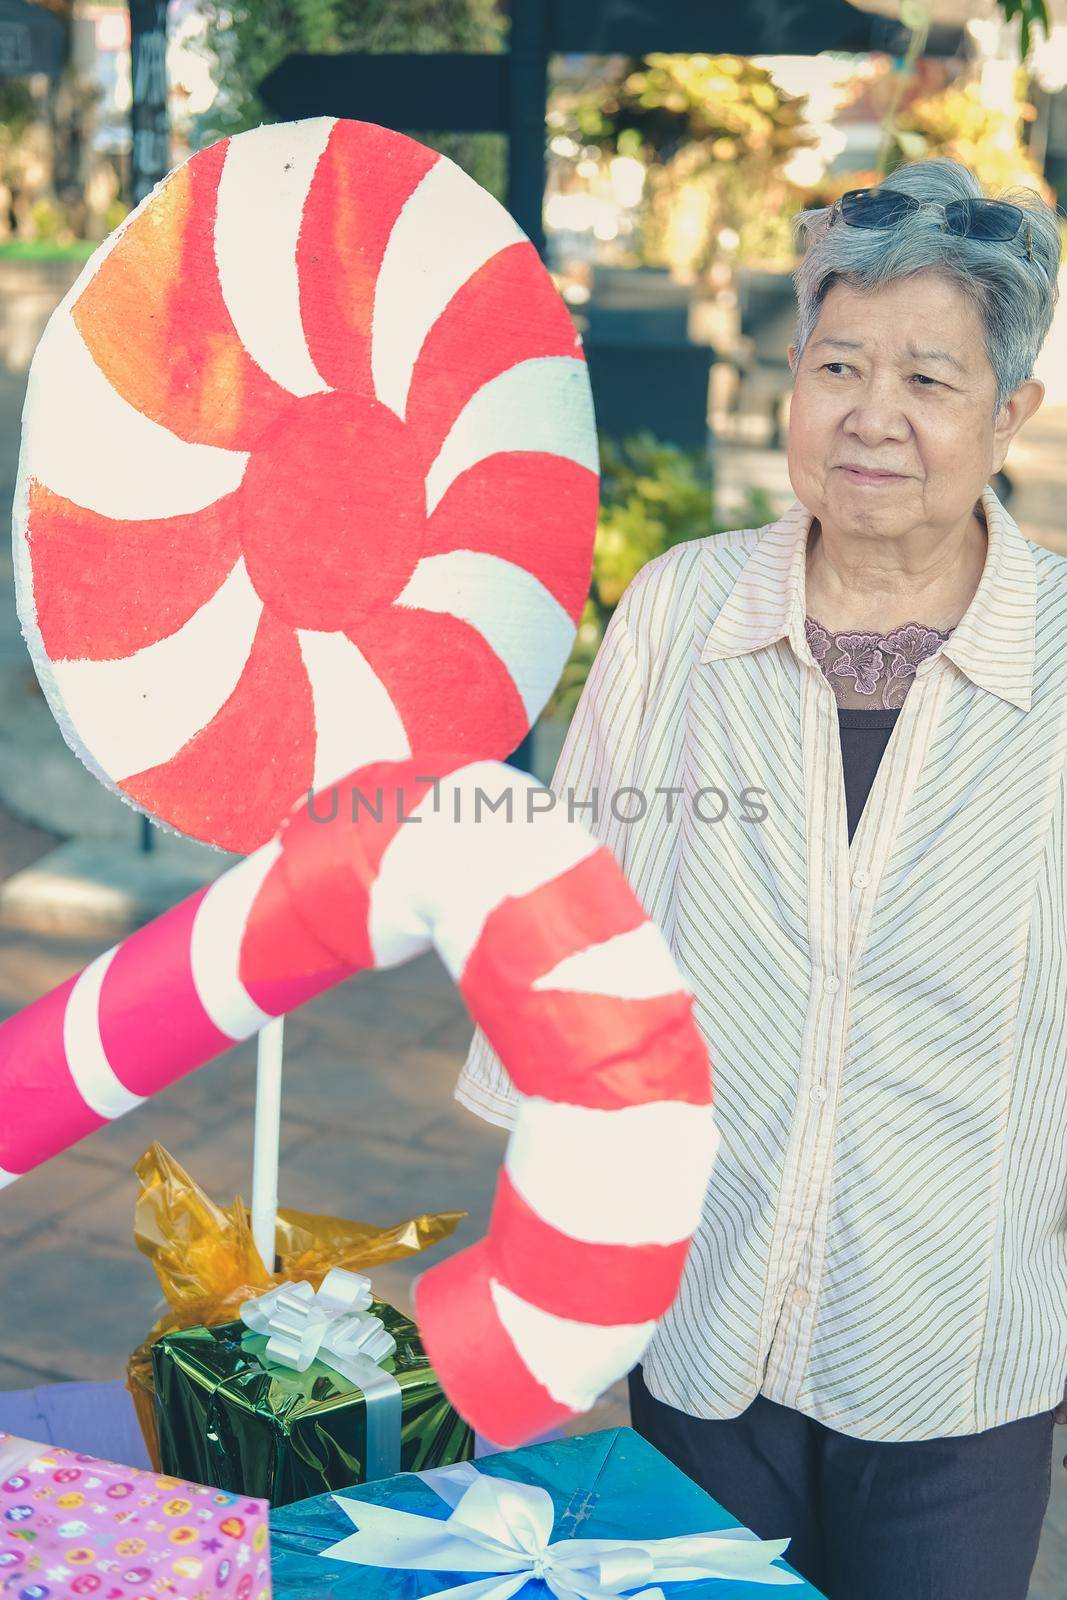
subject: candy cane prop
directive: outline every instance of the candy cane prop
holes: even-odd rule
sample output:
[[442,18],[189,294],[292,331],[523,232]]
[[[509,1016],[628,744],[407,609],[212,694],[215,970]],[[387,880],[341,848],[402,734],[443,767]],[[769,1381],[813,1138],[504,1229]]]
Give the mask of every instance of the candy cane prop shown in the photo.
[[509,767],[459,756],[372,765],[292,814],[277,837],[213,884],[99,958],[76,977],[0,1026],[0,1162],[9,1181],[353,972],[397,965],[434,946],[522,1094],[486,1239],[427,1272],[416,1287],[417,1309],[431,1360],[459,1412],[486,1436],[509,1448],[582,1412],[637,1360],[675,1296],[712,1167],[716,1142],[707,1054],[671,954],[609,853],[579,824],[545,808],[547,792]]

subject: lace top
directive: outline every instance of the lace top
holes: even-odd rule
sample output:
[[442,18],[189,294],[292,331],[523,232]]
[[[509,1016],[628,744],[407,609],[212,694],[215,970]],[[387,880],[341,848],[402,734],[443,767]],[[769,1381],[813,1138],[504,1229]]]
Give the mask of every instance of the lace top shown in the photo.
[[886,633],[845,630],[834,634],[808,615],[805,619],[805,632],[812,654],[833,688],[840,707],[876,710],[899,710],[919,663],[937,650],[953,630],[939,630],[919,622],[904,623]]

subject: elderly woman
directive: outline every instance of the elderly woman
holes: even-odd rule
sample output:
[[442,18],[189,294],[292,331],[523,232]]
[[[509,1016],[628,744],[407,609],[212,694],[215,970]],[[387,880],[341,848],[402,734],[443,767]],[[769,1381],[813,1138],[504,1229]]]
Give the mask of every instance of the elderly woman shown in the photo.
[[[990,201],[963,166],[931,159],[800,219],[809,243],[796,275],[799,311],[787,461],[797,501],[774,524],[683,544],[643,568],[616,610],[569,733],[552,786],[612,849],[686,974],[713,1062],[722,1147],[680,1294],[630,1381],[633,1424],[761,1536],[792,1536],[792,1562],[833,1600],[1024,1600],[1048,1497],[1054,1420],[1067,1366],[1067,561],[1024,538],[987,484],[1044,393],[1031,374],[1054,307],[1060,242],[1056,217],[1033,193]],[[511,1122],[515,1095],[495,1054],[477,1034],[457,1094],[489,1121]]]

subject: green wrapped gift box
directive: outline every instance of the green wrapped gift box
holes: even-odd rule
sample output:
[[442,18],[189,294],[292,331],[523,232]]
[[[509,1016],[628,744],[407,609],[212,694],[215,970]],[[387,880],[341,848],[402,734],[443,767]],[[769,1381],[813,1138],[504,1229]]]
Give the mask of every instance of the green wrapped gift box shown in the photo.
[[474,1435],[445,1398],[423,1349],[415,1324],[387,1304],[375,1301],[371,1309],[396,1341],[396,1353],[382,1361],[363,1389],[317,1359],[303,1373],[266,1358],[267,1337],[251,1332],[240,1320],[212,1328],[197,1327],[163,1335],[152,1348],[161,1461],[165,1474],[268,1500],[275,1507],[404,1471],[412,1472],[472,1458]]

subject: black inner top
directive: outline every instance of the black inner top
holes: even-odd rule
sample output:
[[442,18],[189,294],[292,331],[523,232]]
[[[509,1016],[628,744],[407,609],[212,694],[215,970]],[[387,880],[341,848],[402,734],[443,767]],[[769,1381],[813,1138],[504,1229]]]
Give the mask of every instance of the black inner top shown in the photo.
[[843,767],[849,844],[853,837],[880,763],[899,715],[900,709],[867,710],[838,707],[838,716]]

